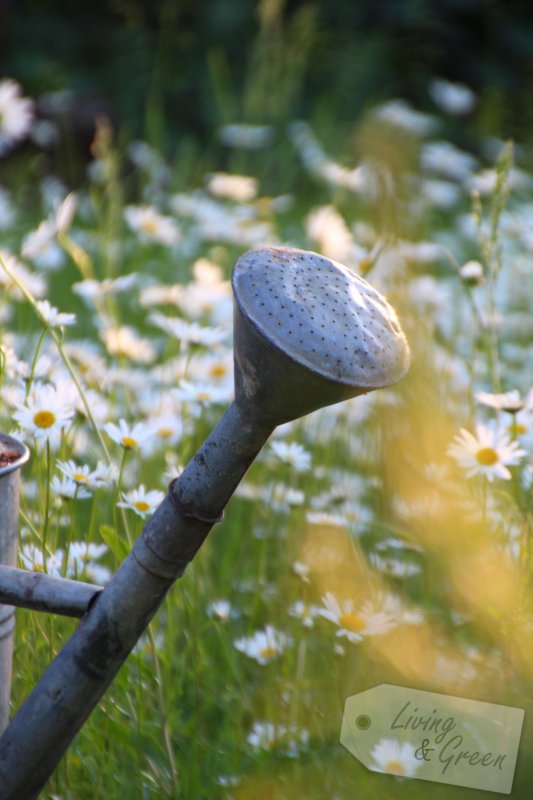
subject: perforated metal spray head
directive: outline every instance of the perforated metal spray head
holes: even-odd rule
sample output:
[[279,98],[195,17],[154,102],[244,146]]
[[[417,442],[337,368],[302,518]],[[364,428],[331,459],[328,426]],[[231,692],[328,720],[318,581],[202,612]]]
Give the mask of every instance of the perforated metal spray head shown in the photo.
[[294,419],[318,408],[393,384],[404,376],[409,366],[409,348],[394,311],[385,298],[363,279],[344,266],[316,253],[290,248],[269,248],[250,251],[239,259],[234,268],[232,281],[235,298],[234,325],[235,385],[236,401],[246,406],[251,414],[278,424]]

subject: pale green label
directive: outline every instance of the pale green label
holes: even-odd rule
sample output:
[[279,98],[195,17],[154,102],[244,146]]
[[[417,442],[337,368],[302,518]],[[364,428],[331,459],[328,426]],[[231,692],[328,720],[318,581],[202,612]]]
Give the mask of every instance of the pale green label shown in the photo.
[[345,704],[340,740],[344,747],[370,770],[400,776],[508,794],[511,792],[524,715],[521,709],[391,685],[383,684],[348,698]]

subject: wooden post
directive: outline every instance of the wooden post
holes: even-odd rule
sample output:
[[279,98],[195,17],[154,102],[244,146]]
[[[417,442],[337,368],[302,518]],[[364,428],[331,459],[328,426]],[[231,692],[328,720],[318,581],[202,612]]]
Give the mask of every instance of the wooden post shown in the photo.
[[[16,565],[17,557],[19,500],[20,467],[29,459],[29,451],[23,444],[9,436],[0,433],[0,563],[12,566]],[[15,608],[10,605],[0,604],[0,734],[7,727],[9,720],[12,674],[13,634],[15,622]]]

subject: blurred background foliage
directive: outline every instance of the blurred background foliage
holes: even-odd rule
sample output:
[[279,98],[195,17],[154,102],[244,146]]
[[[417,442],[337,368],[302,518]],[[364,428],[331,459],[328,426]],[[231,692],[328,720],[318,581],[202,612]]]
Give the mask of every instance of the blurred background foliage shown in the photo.
[[459,144],[473,146],[484,134],[528,142],[533,121],[533,16],[530,3],[513,0],[312,0],[111,0],[98,4],[90,0],[0,0],[0,73],[21,81],[27,94],[41,99],[40,114],[57,116],[85,147],[93,137],[95,114],[104,113],[128,136],[141,136],[171,155],[182,137],[209,144],[213,129],[226,122],[283,124],[287,119],[302,118],[342,133],[373,104],[392,97],[402,97],[421,110],[435,110],[427,89],[432,77],[469,84],[479,98],[476,110],[467,120],[452,121],[446,135],[459,139]]

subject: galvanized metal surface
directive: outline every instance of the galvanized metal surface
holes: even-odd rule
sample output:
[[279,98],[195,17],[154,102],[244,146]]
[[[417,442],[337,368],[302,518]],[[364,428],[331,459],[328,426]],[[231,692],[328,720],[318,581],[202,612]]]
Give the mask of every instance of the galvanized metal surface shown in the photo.
[[[384,301],[325,258],[286,249],[267,249],[249,253],[237,263],[233,280],[235,295],[235,400],[173,487],[174,497],[167,496],[145,527],[139,539],[106,588],[100,593],[77,629],[13,719],[0,741],[0,784],[3,788],[2,800],[32,800],[42,788],[73,738],[116,674],[176,578],[180,576],[201,545],[213,524],[205,520],[218,517],[241,479],[275,426],[321,406],[397,381],[408,366],[408,346]],[[359,344],[359,352],[350,359],[345,355],[343,334],[330,336],[322,347],[322,324],[332,326],[337,304],[352,315],[359,308],[365,320],[349,347]],[[283,276],[274,272],[281,284],[272,304],[279,306],[273,328],[252,283],[268,274],[277,262],[290,270]],[[304,319],[307,307],[306,334],[316,344],[315,353],[294,340],[291,310],[298,302],[298,322]],[[321,285],[317,267],[327,276],[324,310],[314,316],[309,311],[312,296],[319,294]],[[369,365],[368,377],[363,367],[367,357]]]
[[280,424],[320,408],[396,382],[406,373],[409,363],[409,349],[393,310],[383,297],[367,283],[345,267],[315,253],[287,248],[271,248],[247,253],[235,265],[232,281],[235,297],[234,334],[236,396],[244,399],[255,419]]
[[8,603],[13,606],[80,618],[86,613],[95,596],[102,591],[103,587],[74,580],[51,576],[40,572],[33,572],[6,566],[0,564],[0,603]]
[[29,460],[30,452],[26,445],[13,437],[4,433],[0,432],[0,479],[10,474],[19,470]]
[[394,311],[382,295],[363,279],[341,264],[315,253],[289,248],[272,248],[247,253],[238,260],[233,273],[233,286],[236,299],[241,309],[264,336],[293,360],[325,378],[366,391],[390,385],[405,374],[408,364],[408,347]]
[[[0,564],[15,565],[17,560],[19,501],[20,468],[28,461],[30,451],[21,443],[12,437],[0,433],[0,454],[1,458],[0,475]],[[0,604],[0,733],[4,730],[9,720],[12,674],[13,632],[15,624],[15,608],[10,605]]]

